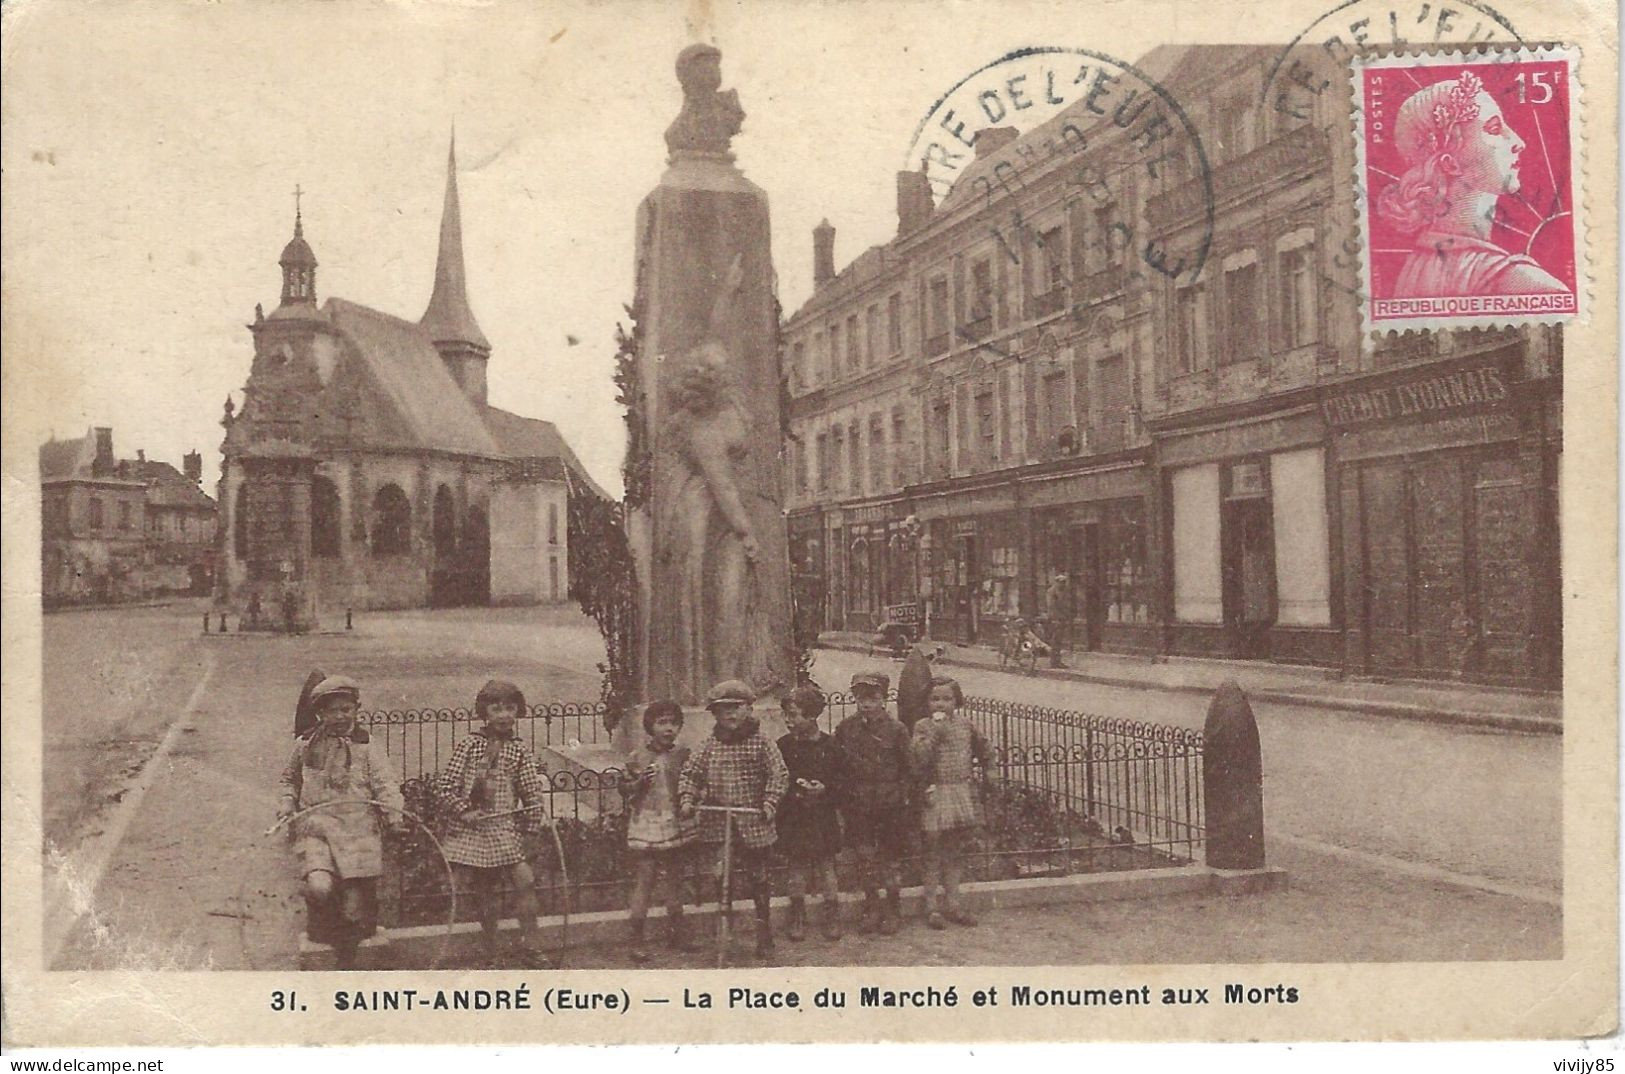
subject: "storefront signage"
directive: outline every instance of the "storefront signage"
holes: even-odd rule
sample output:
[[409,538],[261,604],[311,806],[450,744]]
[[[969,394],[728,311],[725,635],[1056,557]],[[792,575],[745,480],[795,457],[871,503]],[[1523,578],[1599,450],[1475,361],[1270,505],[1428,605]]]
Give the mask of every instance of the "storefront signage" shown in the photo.
[[1505,413],[1459,415],[1420,425],[1398,425],[1345,431],[1337,437],[1337,455],[1343,461],[1481,445],[1516,439],[1520,434],[1519,423],[1513,415]]
[[1326,422],[1336,429],[1411,418],[1435,418],[1468,408],[1495,405],[1506,400],[1509,394],[1504,367],[1492,361],[1446,372],[1426,371],[1405,381],[1344,391],[1327,396],[1321,405]]
[[1241,455],[1262,454],[1320,442],[1324,435],[1324,426],[1315,410],[1308,410],[1303,413],[1214,429],[1167,440],[1160,449],[1161,461],[1164,467],[1210,461]]
[[1114,499],[1145,495],[1147,477],[1142,466],[1134,466],[1098,472],[1081,474],[1023,485],[1024,502],[1033,507],[1057,505],[1093,500]]

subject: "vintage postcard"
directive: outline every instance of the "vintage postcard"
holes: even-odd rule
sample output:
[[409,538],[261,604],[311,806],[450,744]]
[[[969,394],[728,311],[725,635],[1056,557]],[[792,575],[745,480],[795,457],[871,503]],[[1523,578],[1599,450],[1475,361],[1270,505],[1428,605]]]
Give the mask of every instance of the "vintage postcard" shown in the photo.
[[1408,1040],[1606,1035],[1617,1012],[1616,294],[1617,13],[1591,0],[917,3],[149,3],[16,0],[4,14],[4,1034],[7,1045],[800,1041]]

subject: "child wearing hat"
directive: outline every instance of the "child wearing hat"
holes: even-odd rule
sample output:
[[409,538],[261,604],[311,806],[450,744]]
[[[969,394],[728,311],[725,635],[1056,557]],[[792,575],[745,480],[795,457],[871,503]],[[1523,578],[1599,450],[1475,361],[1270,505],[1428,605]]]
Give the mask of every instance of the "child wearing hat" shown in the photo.
[[777,823],[779,852],[789,866],[790,907],[785,936],[796,942],[804,938],[806,927],[806,891],[812,885],[820,896],[820,927],[825,939],[840,939],[838,898],[834,859],[840,848],[841,832],[837,806],[844,783],[845,759],[833,737],[821,731],[816,720],[825,708],[825,698],[816,685],[804,684],[787,693],[780,702],[788,732],[776,743],[787,767],[791,784]]
[[540,968],[548,964],[534,942],[539,911],[534,875],[523,851],[520,830],[534,830],[548,818],[548,790],[531,754],[515,737],[516,720],[527,708],[522,692],[511,682],[491,680],[482,687],[475,698],[476,716],[484,724],[459,742],[436,790],[451,819],[441,845],[461,891],[473,890],[487,963],[496,962],[503,881],[509,881],[516,905],[519,930],[517,955],[525,965]]
[[642,964],[650,958],[644,945],[645,921],[657,874],[664,875],[670,946],[683,952],[691,949],[683,924],[684,904],[681,874],[696,834],[694,821],[678,816],[679,779],[692,751],[676,743],[684,723],[683,709],[676,701],[664,700],[646,705],[641,720],[648,740],[626,760],[626,779],[619,787],[627,805],[627,850],[633,881],[629,910],[633,961]]
[[[911,766],[909,735],[903,724],[886,710],[889,677],[879,671],[854,674],[850,685],[858,709],[838,726],[834,737],[846,762],[846,785],[841,806],[847,842],[857,850],[866,900],[859,931],[893,935],[900,928],[900,862],[905,853],[908,821],[908,788]],[[884,890],[884,907],[876,896],[878,890]]]
[[[939,676],[932,680],[930,718],[916,724],[912,738],[917,778],[923,787],[921,817],[925,848],[924,893],[928,926],[942,930],[949,921],[966,927],[977,924],[976,918],[957,907],[958,889],[965,855],[983,822],[973,783],[973,762],[986,766],[990,758],[988,742],[963,711],[963,692],[955,679]],[[942,889],[940,910],[936,892],[940,882]]]
[[[712,733],[684,766],[679,783],[680,815],[686,818],[699,817],[699,841],[713,848],[721,848],[728,823],[734,824],[732,871],[745,877],[754,897],[757,921],[757,956],[765,958],[774,950],[770,916],[771,892],[767,867],[769,852],[776,839],[774,820],[788,786],[788,772],[778,748],[762,734],[752,713],[755,692],[743,681],[729,679],[711,688],[705,703],[717,720]],[[742,813],[700,812],[700,805],[740,807],[751,811]]]
[[312,941],[331,945],[339,969],[355,968],[359,943],[377,930],[377,877],[382,874],[383,827],[404,827],[399,781],[382,750],[374,747],[365,728],[358,725],[359,685],[344,676],[329,676],[308,689],[308,711],[315,713],[315,726],[306,726],[280,778],[279,822],[291,819],[290,834],[300,861],[307,905],[307,934]]

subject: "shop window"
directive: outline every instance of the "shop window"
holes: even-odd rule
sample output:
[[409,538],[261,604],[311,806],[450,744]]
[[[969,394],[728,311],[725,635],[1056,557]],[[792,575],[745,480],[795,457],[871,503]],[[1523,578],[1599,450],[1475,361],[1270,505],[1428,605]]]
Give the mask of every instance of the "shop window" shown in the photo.
[[1103,507],[1101,568],[1106,617],[1110,623],[1144,623],[1149,621],[1151,596],[1147,560],[1143,501],[1136,498],[1111,502]]
[[849,611],[864,612],[872,610],[872,594],[868,542],[866,538],[860,537],[853,541],[850,547],[848,567],[848,607]]
[[887,335],[888,353],[893,356],[899,356],[903,350],[902,333],[902,326],[901,293],[895,293],[889,296],[887,304]]
[[1222,357],[1226,364],[1254,359],[1259,355],[1260,335],[1258,268],[1256,261],[1247,261],[1227,270],[1224,275],[1225,281],[1224,298],[1227,322],[1226,343]]
[[1206,287],[1202,282],[1175,289],[1175,372],[1180,375],[1194,372],[1205,367],[1208,344]]
[[374,556],[405,555],[411,550],[411,505],[404,492],[396,484],[387,484],[378,489],[373,502],[372,551]]
[[1019,591],[1019,558],[1017,544],[1009,537],[991,538],[986,549],[985,575],[980,581],[980,612],[984,617],[1009,618],[1020,614]]
[[312,555],[319,558],[332,558],[340,555],[341,536],[340,503],[338,491],[332,481],[322,476],[316,476],[312,481],[310,521]]
[[1309,244],[1281,251],[1278,263],[1280,335],[1285,346],[1290,349],[1314,343],[1318,337],[1318,309],[1315,274],[1313,269],[1314,247]]

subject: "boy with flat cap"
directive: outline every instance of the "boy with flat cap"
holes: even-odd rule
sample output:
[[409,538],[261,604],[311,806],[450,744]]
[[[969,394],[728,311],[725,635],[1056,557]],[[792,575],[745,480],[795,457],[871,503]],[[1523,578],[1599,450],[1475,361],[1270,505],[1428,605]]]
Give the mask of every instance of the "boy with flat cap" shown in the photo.
[[[866,902],[858,930],[893,935],[899,930],[900,861],[906,850],[911,749],[909,731],[886,710],[889,676],[879,672],[861,672],[852,676],[851,689],[858,710],[839,724],[834,737],[846,760],[846,784],[842,812],[847,841],[858,853]],[[884,907],[877,897],[877,889],[884,889]]]
[[383,870],[383,827],[399,830],[405,825],[399,782],[383,750],[374,747],[365,728],[358,725],[359,687],[353,680],[337,675],[325,678],[309,690],[308,701],[316,716],[315,726],[306,726],[281,777],[279,820],[294,818],[289,832],[301,862],[307,905],[307,934],[312,941],[332,945],[339,969],[354,968],[360,941],[377,931],[376,880]]
[[[779,750],[761,731],[751,709],[756,695],[749,685],[739,680],[727,680],[712,687],[705,702],[716,721],[712,733],[685,763],[679,781],[679,813],[683,818],[699,817],[699,841],[720,854],[728,823],[734,824],[731,872],[744,877],[753,894],[757,920],[757,957],[766,958],[774,951],[770,914],[771,894],[768,871],[769,852],[776,839],[774,818],[788,788],[788,771]],[[743,808],[750,812],[728,813],[698,810],[701,805]]]

